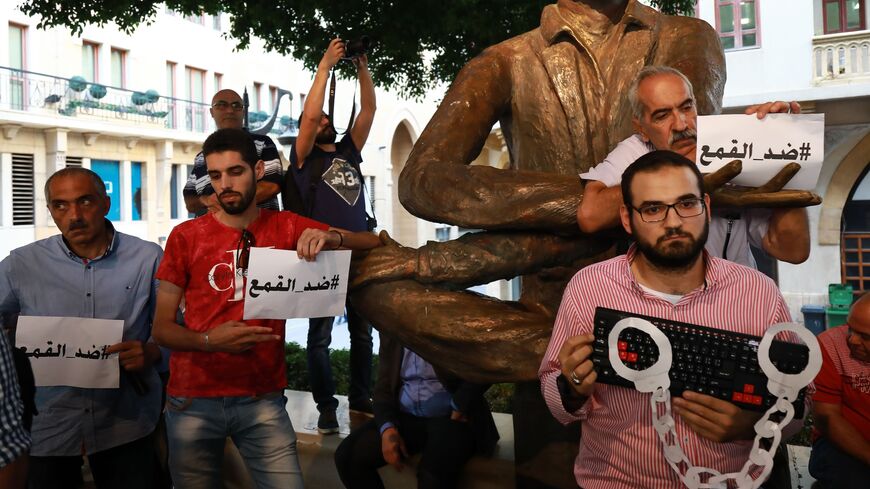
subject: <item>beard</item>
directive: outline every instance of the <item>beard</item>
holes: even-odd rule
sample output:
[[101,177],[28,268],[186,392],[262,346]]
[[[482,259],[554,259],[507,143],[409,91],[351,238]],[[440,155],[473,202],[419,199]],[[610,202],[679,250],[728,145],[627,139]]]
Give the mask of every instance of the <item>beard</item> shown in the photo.
[[[666,234],[658,239],[655,244],[641,238],[632,219],[631,223],[632,233],[635,237],[638,250],[650,264],[660,269],[673,271],[685,269],[694,263],[701,254],[708,237],[709,227],[709,222],[705,220],[703,231],[697,239],[690,234],[683,231],[681,227],[673,228],[667,228]],[[678,242],[664,242],[664,240],[676,236],[682,236],[688,238],[688,243]]]
[[[232,191],[223,191],[218,197],[218,202],[221,207],[227,214],[236,215],[243,213],[251,204],[254,199],[256,190],[256,181],[243,193]],[[239,195],[240,197],[238,201],[229,203],[224,201],[223,198],[229,195]]]
[[334,144],[337,137],[337,133],[333,126],[329,125],[323,129],[320,133],[316,135],[315,143],[323,145],[326,144]]

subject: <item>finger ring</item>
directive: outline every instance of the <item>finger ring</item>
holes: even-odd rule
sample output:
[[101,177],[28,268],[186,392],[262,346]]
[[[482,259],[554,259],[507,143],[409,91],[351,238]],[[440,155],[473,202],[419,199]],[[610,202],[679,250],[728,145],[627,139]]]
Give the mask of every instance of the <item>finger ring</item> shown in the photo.
[[577,377],[575,372],[572,370],[570,377],[572,382],[576,385],[580,385],[582,382],[582,380]]

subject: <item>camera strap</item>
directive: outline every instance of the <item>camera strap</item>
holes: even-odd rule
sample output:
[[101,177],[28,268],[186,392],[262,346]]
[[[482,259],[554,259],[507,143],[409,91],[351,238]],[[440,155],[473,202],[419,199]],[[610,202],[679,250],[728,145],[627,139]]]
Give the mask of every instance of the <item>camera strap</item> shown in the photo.
[[[335,103],[336,81],[336,71],[334,67],[331,74],[329,90],[328,107],[328,115],[330,122],[335,129],[334,108]],[[351,129],[355,119],[356,111],[356,96],[358,80],[355,79],[354,90],[352,101],[352,109],[348,123],[345,130],[342,135],[347,134]]]

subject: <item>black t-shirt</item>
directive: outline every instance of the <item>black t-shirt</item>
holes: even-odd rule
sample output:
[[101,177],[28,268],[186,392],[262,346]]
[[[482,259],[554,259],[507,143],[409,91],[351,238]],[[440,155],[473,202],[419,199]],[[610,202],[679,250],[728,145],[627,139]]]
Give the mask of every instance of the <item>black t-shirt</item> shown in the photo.
[[[307,209],[311,209],[311,218],[329,225],[351,231],[366,231],[366,213],[362,179],[359,166],[362,161],[361,154],[354,144],[351,137],[348,133],[337,143],[335,152],[327,152],[315,145],[306,159],[302,168],[298,168],[295,148],[291,149],[290,163],[293,180]],[[310,190],[311,172],[318,158],[322,163],[322,178],[316,189],[314,199],[310,201]]]

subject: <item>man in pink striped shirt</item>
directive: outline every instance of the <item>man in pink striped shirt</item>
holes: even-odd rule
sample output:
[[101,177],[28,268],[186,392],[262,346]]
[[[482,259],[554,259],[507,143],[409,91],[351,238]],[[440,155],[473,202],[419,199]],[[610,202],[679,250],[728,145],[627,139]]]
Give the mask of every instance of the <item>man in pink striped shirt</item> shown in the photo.
[[[710,221],[710,197],[703,192],[702,176],[693,162],[671,151],[653,151],[639,159],[624,172],[621,183],[624,203],[620,211],[622,226],[637,240],[627,254],[583,268],[567,285],[548,348],[539,371],[544,398],[555,418],[565,424],[581,420],[583,433],[573,473],[583,489],[640,488],[681,488],[680,478],[669,466],[653,426],[649,395],[623,387],[596,384],[596,374],[591,363],[593,315],[598,306],[759,336],[771,325],[790,320],[787,307],[774,282],[755,270],[710,256],[704,249]],[[744,410],[726,401],[687,390],[681,397],[672,400],[677,436],[686,454],[695,466],[709,467],[722,473],[739,471],[748,458],[754,435],[754,424],[761,414]],[[799,421],[789,427],[797,430]]]

